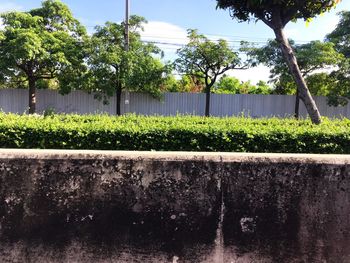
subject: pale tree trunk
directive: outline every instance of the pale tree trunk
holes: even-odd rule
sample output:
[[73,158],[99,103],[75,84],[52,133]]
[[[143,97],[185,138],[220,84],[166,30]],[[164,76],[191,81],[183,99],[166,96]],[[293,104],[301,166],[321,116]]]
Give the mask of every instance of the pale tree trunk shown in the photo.
[[36,111],[36,82],[35,78],[31,77],[30,76],[28,80],[29,84],[29,114],[34,114]]
[[303,102],[311,119],[314,124],[321,124],[321,117],[316,104],[309,91],[306,83],[302,75],[298,65],[297,60],[288,40],[285,35],[283,31],[283,27],[275,27],[274,30],[277,41],[279,42],[282,50],[283,55],[286,61],[289,68],[290,72],[294,79],[296,83],[299,93],[299,97]]

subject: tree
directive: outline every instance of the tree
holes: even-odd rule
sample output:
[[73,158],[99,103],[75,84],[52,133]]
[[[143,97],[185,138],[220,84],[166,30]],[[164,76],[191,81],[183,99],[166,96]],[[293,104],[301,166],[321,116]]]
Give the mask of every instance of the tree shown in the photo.
[[238,54],[229,47],[227,41],[220,39],[217,43],[210,40],[203,35],[197,33],[197,31],[190,29],[188,32],[189,43],[177,51],[179,58],[175,60],[175,67],[178,71],[204,80],[206,97],[205,112],[205,116],[210,116],[210,99],[211,89],[219,76],[232,69],[238,68],[241,62]]
[[239,79],[229,76],[225,75],[220,78],[220,80],[214,85],[214,89],[213,92],[219,94],[271,94],[272,90],[270,86],[265,82],[264,81],[260,81],[255,85],[254,85],[249,81],[245,82],[241,82]]
[[[299,66],[302,75],[310,89],[311,94],[316,95],[322,95],[327,96],[328,92],[324,89],[332,87],[325,84],[330,82],[325,80],[329,74],[318,72],[321,70],[333,70],[343,58],[343,55],[336,51],[333,43],[327,43],[319,41],[312,41],[306,44],[296,45],[293,40],[289,40],[291,46],[294,50]],[[275,40],[271,40],[264,47],[258,48],[252,48],[247,52],[251,58],[253,66],[260,63],[270,67],[270,77],[272,82],[275,83],[276,93],[283,94],[296,94],[295,113],[295,117],[299,118],[299,93],[296,85],[290,73],[288,66],[285,62],[282,52],[277,41]],[[322,83],[318,80],[320,80],[321,79],[326,82]]]
[[329,104],[333,106],[337,106],[341,105],[343,106],[347,105],[350,99],[350,59],[344,59],[339,65],[339,66],[338,70],[333,71],[330,75],[331,79],[331,84],[333,88],[330,92],[328,96],[329,101],[328,102]]
[[340,13],[341,19],[334,31],[327,35],[326,40],[331,42],[335,44],[336,49],[346,57],[338,65],[338,70],[333,71],[331,74],[332,80],[332,84],[333,88],[329,95],[329,103],[334,106],[342,105],[346,105],[350,98],[350,11],[344,11]]
[[116,94],[116,114],[121,115],[121,98],[122,90],[126,88],[131,91],[145,92],[155,97],[161,97],[161,87],[166,79],[169,68],[161,63],[160,59],[155,57],[162,54],[161,50],[153,44],[149,43],[142,43],[139,31],[142,30],[142,24],[147,22],[144,18],[137,16],[131,16],[129,21],[130,35],[130,46],[128,51],[125,51],[124,22],[118,23],[107,22],[103,27],[97,27],[91,39],[90,46],[90,54],[88,62],[90,70],[89,75],[90,90],[102,95],[106,98]]
[[78,79],[80,72],[83,72],[84,67],[83,60],[84,56],[83,47],[84,38],[86,34],[85,28],[75,19],[67,6],[58,0],[47,0],[42,3],[42,7],[25,12],[13,12],[2,14],[4,29],[0,31],[0,74],[2,79],[7,83],[21,83],[29,87],[29,114],[35,113],[36,109],[36,90],[38,82],[43,80],[56,79],[63,86],[73,82],[72,79]]
[[297,85],[300,97],[304,103],[311,119],[313,123],[317,124],[321,123],[321,117],[316,105],[309,91],[298,65],[297,60],[286,36],[284,32],[284,29],[288,22],[301,18],[305,20],[309,20],[321,13],[327,11],[339,2],[339,0],[292,0],[288,1],[282,0],[277,0],[273,1],[269,0],[217,0],[217,8],[229,9],[232,17],[237,19],[240,21],[261,20],[274,31],[277,40],[279,44],[286,62],[293,78]]
[[241,84],[240,80],[234,77],[232,77],[224,75],[220,79],[216,84],[214,87],[214,93],[221,94],[240,94],[240,88]]
[[344,11],[339,13],[341,17],[340,21],[335,29],[331,33],[327,35],[326,40],[335,44],[336,49],[341,53],[347,58],[350,58],[350,11]]

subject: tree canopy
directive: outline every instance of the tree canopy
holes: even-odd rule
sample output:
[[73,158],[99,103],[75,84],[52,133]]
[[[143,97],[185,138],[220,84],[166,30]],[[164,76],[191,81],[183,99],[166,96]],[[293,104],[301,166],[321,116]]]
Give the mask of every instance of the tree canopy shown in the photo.
[[83,60],[84,56],[83,47],[84,38],[86,34],[85,28],[75,19],[67,6],[60,1],[56,0],[47,0],[42,2],[42,7],[25,12],[11,12],[2,14],[4,29],[0,30],[0,72],[2,80],[6,82],[24,83],[24,85],[29,87],[29,113],[34,113],[36,109],[36,86],[39,81],[51,79],[56,79],[58,83],[65,82],[65,87],[71,83],[78,84],[79,74],[83,72],[84,67]]
[[[334,47],[334,44],[329,42],[314,41],[304,44],[296,45],[293,40],[289,40],[293,48],[297,57],[302,75],[306,81],[310,91],[314,95],[319,95],[328,96],[334,87],[331,83],[329,73],[330,71],[334,70],[343,58],[343,55],[337,52]],[[252,59],[254,64],[262,63],[270,68],[270,77],[271,81],[275,86],[275,93],[280,94],[296,94],[295,115],[298,119],[299,113],[299,100],[297,87],[289,70],[287,65],[284,60],[282,52],[277,41],[271,39],[267,45],[261,48],[251,48],[248,53]]]
[[104,26],[98,26],[90,41],[90,54],[88,62],[90,69],[89,75],[90,89],[102,95],[106,98],[115,94],[117,95],[117,115],[121,115],[121,93],[123,89],[148,93],[155,97],[160,97],[160,88],[169,70],[167,66],[163,65],[159,58],[162,54],[161,50],[152,43],[143,43],[139,33],[142,28],[142,24],[147,22],[144,18],[137,16],[131,16],[129,23],[130,33],[130,46],[128,51],[125,50],[125,27],[124,22],[118,23],[107,22]]
[[331,33],[327,35],[326,40],[335,44],[337,50],[341,53],[347,58],[350,58],[350,11],[344,11],[339,13],[340,17],[340,21],[336,27]]
[[338,63],[338,69],[334,71],[330,74],[332,86],[333,88],[328,96],[330,104],[335,106],[340,105],[345,105],[349,102],[350,98],[350,11],[344,11],[339,13],[340,17],[340,21],[336,27],[331,33],[327,35],[326,40],[335,44],[335,47],[337,51],[344,55],[344,59]]
[[209,116],[210,112],[210,95],[212,86],[214,85],[218,77],[226,72],[226,71],[240,67],[241,61],[237,53],[233,51],[225,40],[221,39],[216,42],[210,40],[205,36],[200,34],[195,30],[189,29],[188,32],[189,43],[177,51],[179,58],[175,60],[175,66],[178,72],[184,73],[204,80],[206,97],[205,116]]
[[283,27],[292,20],[301,19],[308,20],[315,17],[321,13],[328,11],[337,4],[341,0],[293,0],[289,1],[281,0],[273,0],[275,1],[267,0],[217,0],[217,7],[225,9],[229,9],[231,16],[241,21],[261,20],[270,27],[272,28],[279,24]]
[[[334,47],[334,44],[329,42],[314,41],[308,42],[310,43],[296,45],[293,40],[289,40],[296,54],[302,75],[308,79],[311,75],[319,73],[320,70],[327,71],[333,70],[340,62],[343,58],[343,55],[337,52]],[[266,45],[260,48],[252,48],[247,52],[252,59],[254,65],[261,63],[269,67],[271,75],[270,76],[272,82],[280,86],[285,88],[285,90],[279,89],[280,94],[296,94],[296,87],[287,65],[284,60],[282,52],[277,41],[271,39]],[[311,90],[312,95],[328,95],[319,91],[313,87]],[[292,90],[289,89],[293,86]]]
[[265,94],[263,95],[271,94],[273,90],[272,89],[267,83],[263,81],[259,81],[256,85],[254,85],[249,81],[243,82],[236,78],[231,76],[223,75],[220,79],[215,85],[213,91],[214,93],[219,94]]

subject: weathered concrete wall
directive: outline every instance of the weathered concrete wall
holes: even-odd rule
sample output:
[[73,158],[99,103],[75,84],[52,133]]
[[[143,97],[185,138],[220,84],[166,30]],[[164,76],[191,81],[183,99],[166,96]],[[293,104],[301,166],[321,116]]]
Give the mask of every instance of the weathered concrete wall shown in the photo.
[[95,238],[112,238],[116,233],[159,238],[213,241],[216,234],[222,200],[225,207],[224,211],[223,234],[226,246],[232,246],[243,254],[248,251],[259,251],[259,255],[266,255],[274,262],[286,262],[297,255],[300,262],[349,262],[350,254],[350,156],[308,155],[210,153],[106,152],[82,151],[7,150],[0,150],[0,240],[61,235],[66,237],[78,235],[90,235]]

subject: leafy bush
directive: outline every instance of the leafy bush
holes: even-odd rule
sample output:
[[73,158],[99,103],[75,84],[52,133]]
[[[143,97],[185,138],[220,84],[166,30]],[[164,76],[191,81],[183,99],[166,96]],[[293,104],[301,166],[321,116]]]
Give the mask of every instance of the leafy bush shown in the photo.
[[132,115],[117,117],[112,117],[105,115],[90,115],[86,116],[72,115],[51,115],[47,117],[37,115],[31,116],[0,113],[0,148],[38,148],[61,149],[89,149],[112,150],[146,150],[169,151],[212,151],[235,152],[274,152],[297,153],[350,153],[350,119],[336,120],[324,119],[322,125],[314,125],[308,120],[298,121],[291,119],[258,119],[234,117],[226,118],[211,118],[187,116],[165,117],[144,117]]

